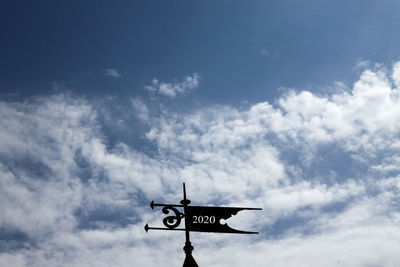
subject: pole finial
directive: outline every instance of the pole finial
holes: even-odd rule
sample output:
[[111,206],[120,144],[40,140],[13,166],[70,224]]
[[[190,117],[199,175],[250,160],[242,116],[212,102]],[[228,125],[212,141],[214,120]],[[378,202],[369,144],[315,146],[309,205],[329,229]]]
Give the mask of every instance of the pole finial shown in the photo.
[[185,206],[186,206],[192,202],[186,198],[186,191],[185,182],[183,182],[183,200],[180,201],[181,204]]

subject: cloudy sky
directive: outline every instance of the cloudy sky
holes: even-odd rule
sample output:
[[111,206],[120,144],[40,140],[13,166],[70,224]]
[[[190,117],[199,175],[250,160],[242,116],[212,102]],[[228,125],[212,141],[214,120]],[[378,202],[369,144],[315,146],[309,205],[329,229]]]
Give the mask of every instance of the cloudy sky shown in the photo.
[[186,182],[188,196],[192,204],[261,207],[262,211],[243,212],[228,220],[231,226],[242,230],[259,231],[260,235],[238,235],[193,233],[194,257],[200,266],[234,267],[245,266],[354,266],[358,267],[399,266],[400,255],[400,2],[396,0],[355,1],[287,0],[240,0],[62,1],[9,1],[0,3],[0,266],[122,266],[182,266],[184,238],[183,232],[151,231],[146,234],[143,228],[148,221],[151,226],[162,226],[163,215],[160,209],[152,211],[149,206],[150,201],[173,203],[182,199],[182,182]]

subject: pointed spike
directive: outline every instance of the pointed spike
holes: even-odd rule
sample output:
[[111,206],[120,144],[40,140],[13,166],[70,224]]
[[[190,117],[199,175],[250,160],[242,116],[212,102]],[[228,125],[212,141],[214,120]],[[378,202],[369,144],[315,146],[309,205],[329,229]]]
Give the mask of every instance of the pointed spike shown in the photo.
[[154,201],[152,200],[150,204],[150,206],[153,210],[154,208]]
[[184,200],[186,200],[186,191],[185,182],[183,182],[183,190]]
[[144,228],[146,232],[147,234],[149,229],[148,223],[147,223]]
[[192,202],[186,198],[186,191],[185,182],[183,182],[183,200],[180,201],[181,204],[185,206],[186,204],[186,206]]

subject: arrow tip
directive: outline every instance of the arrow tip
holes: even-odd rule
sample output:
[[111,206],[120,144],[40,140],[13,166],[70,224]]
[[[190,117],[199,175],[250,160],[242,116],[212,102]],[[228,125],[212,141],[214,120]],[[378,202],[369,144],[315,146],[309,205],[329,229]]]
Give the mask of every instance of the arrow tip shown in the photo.
[[154,208],[154,201],[152,200],[150,204],[150,206],[153,210]]
[[148,223],[147,223],[144,228],[146,232],[147,233],[149,229]]

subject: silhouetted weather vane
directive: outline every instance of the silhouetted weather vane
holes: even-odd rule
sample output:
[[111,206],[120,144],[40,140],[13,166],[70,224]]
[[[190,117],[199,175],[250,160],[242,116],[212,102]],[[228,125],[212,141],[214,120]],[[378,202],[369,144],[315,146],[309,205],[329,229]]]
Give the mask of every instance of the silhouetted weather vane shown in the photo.
[[[221,218],[225,220],[236,214],[242,210],[261,210],[261,208],[228,207],[196,206],[188,206],[192,202],[186,198],[186,192],[185,183],[183,183],[183,200],[180,201],[181,205],[177,204],[158,204],[153,201],[149,204],[152,209],[158,206],[163,207],[161,211],[165,214],[169,214],[171,210],[175,214],[168,216],[163,219],[163,224],[168,228],[150,227],[147,223],[144,228],[147,233],[150,230],[162,230],[185,231],[186,237],[185,247],[183,248],[186,255],[184,262],[183,267],[199,267],[192,256],[193,246],[191,245],[189,232],[205,232],[226,233],[249,234],[258,234],[258,232],[252,232],[237,230],[230,227],[226,224],[221,224],[220,222]],[[185,222],[185,228],[178,228],[183,218]],[[178,208],[183,208],[183,214],[178,210]]]

